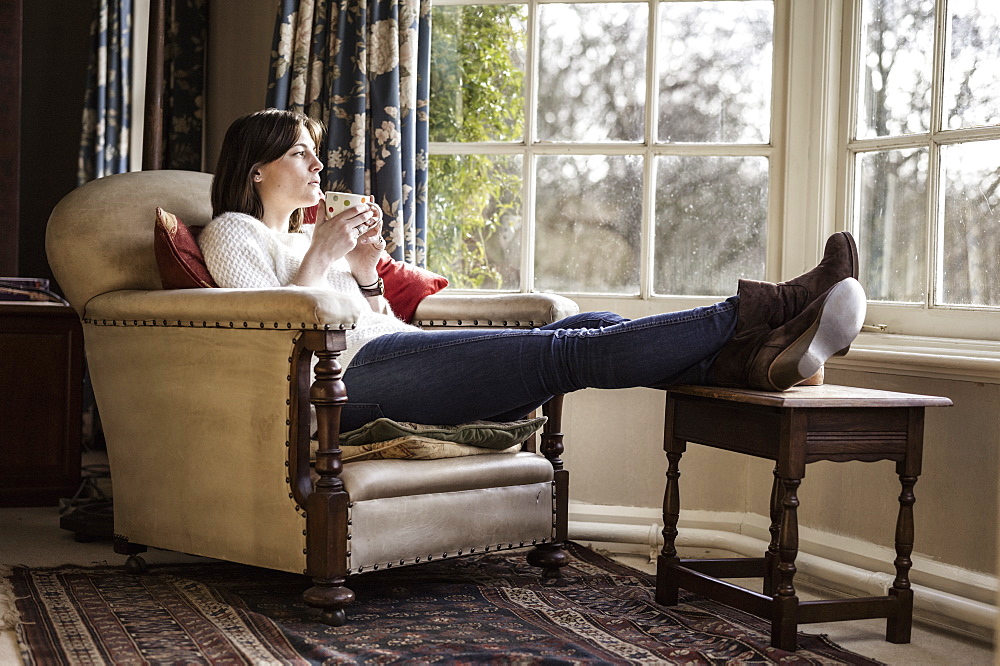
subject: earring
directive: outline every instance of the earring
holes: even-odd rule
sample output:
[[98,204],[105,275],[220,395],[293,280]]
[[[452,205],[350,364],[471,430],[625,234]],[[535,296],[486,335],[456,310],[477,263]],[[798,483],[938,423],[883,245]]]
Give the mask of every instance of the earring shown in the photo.
[[255,182],[260,182],[261,180],[261,176],[258,172],[258,174],[255,174],[254,179]]

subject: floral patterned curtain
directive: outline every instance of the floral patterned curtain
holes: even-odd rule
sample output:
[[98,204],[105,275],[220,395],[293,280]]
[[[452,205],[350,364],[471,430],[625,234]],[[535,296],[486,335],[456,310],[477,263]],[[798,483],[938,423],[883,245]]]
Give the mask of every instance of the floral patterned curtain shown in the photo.
[[81,146],[78,161],[78,184],[108,175],[128,171],[131,116],[130,100],[131,92],[132,0],[97,0],[96,15],[91,27],[91,51],[88,69],[82,124]]
[[430,0],[281,0],[276,24],[267,101],[268,106],[299,111],[324,122],[328,131],[321,154],[325,162],[324,189],[372,194],[385,213],[387,250],[397,259],[425,266],[427,154],[427,112],[430,45]]
[[203,130],[206,46],[208,29],[208,0],[168,0],[166,8],[165,73],[166,89],[164,95],[164,168],[200,171],[203,167]]
[[[78,184],[104,176],[129,171],[130,128],[132,124],[131,96],[133,0],[95,0],[95,19],[92,25],[92,45],[83,115],[83,127],[78,164]],[[203,115],[205,75],[205,50],[208,22],[207,0],[166,0],[165,89],[164,94],[164,161],[162,168],[201,171],[203,156]]]

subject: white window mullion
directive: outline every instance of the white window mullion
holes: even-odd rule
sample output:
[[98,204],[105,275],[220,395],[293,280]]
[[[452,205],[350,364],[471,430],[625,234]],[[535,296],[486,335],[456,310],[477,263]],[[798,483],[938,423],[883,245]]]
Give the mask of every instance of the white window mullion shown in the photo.
[[522,195],[521,292],[534,292],[535,270],[535,230],[536,167],[533,147],[535,143],[535,113],[537,96],[539,33],[538,19],[539,11],[539,3],[533,0],[528,3],[528,22],[526,52],[526,88],[524,118],[524,133],[522,151],[522,172],[523,176]]
[[769,269],[769,278],[778,279],[803,272],[820,257],[825,237],[836,228],[838,143],[840,70],[840,29],[844,18],[840,3],[833,0],[795,0],[791,2],[776,2],[775,52],[784,42],[783,33],[788,35],[786,60],[775,65],[775,88],[787,91],[777,124],[784,127],[771,138],[773,143],[784,148],[776,158],[782,162],[782,177],[772,182],[772,186],[782,189],[781,215],[772,228],[779,240],[768,244],[781,258],[778,272]]
[[655,274],[655,231],[656,155],[653,149],[656,141],[659,114],[658,77],[658,59],[659,25],[658,16],[659,0],[648,0],[648,9],[646,86],[644,127],[643,200],[641,224],[641,254],[639,284],[640,298],[645,299],[649,298],[653,292],[653,282]]
[[936,136],[943,128],[943,113],[945,46],[948,41],[948,22],[946,2],[938,0],[935,6],[935,23],[932,74],[931,103],[931,115],[928,142],[929,154],[926,229],[927,274],[925,276],[925,303],[928,308],[934,308],[938,294],[943,292],[944,258],[944,250],[943,198],[941,191],[941,148]]

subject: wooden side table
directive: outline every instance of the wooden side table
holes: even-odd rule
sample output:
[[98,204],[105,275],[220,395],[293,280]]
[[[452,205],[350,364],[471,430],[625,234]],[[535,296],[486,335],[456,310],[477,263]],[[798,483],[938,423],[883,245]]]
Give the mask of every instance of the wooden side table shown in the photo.
[[0,439],[0,506],[56,506],[60,497],[71,497],[79,487],[81,478],[82,400],[84,360],[81,323],[76,312],[67,305],[43,302],[0,302],[0,421],[2,432]]
[[[673,387],[667,394],[664,443],[668,464],[664,509],[664,547],[658,559],[656,600],[663,605],[677,605],[679,587],[771,621],[771,646],[795,651],[798,624],[887,617],[886,640],[895,643],[909,643],[912,618],[912,592],[908,576],[914,536],[913,488],[920,473],[925,407],[952,405],[948,398],[827,385],[795,388],[782,393],[698,386]],[[902,487],[895,533],[895,581],[887,596],[799,602],[793,583],[798,545],[797,492],[807,464],[818,460],[847,461],[894,460]],[[763,558],[679,559],[675,546],[679,513],[679,461],[689,442],[772,460],[776,462],[770,503],[771,541]],[[763,577],[763,595],[719,579]]]

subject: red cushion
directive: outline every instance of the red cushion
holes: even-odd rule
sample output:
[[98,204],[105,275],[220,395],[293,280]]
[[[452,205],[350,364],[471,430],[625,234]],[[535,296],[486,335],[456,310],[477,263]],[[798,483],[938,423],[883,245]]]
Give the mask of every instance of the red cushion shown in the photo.
[[201,252],[196,241],[196,234],[201,232],[202,227],[189,227],[174,215],[157,207],[154,240],[154,251],[162,283],[164,289],[173,289],[218,287],[208,270]]
[[426,297],[439,291],[448,285],[448,280],[442,276],[414,265],[395,260],[384,254],[377,266],[377,272],[383,281],[386,299],[397,317],[406,322],[410,322],[419,303]]

